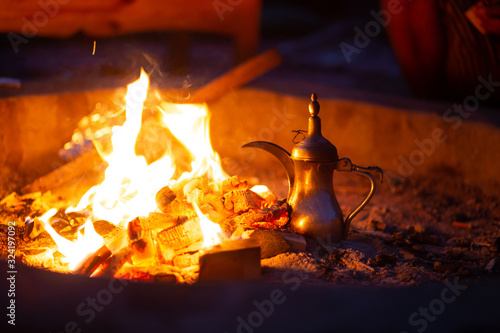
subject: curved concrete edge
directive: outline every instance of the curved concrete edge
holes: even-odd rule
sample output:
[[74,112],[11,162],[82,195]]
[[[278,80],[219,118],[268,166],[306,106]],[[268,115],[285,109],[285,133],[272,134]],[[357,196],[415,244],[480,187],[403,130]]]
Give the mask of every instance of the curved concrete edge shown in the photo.
[[[500,138],[500,128],[484,122],[470,121],[455,114],[448,114],[445,108],[442,113],[399,109],[353,101],[324,99],[318,96],[321,107],[320,113],[323,135],[338,147],[339,157],[349,157],[354,163],[365,166],[376,165],[386,170],[386,182],[408,179],[415,176],[438,175],[448,175],[462,178],[465,182],[481,186],[488,192],[494,192],[500,182],[500,176],[498,171]],[[264,154],[247,152],[238,148],[243,144],[254,139],[271,141],[290,151],[293,146],[292,139],[294,135],[291,131],[298,129],[307,130],[308,108],[308,99],[249,89],[242,89],[229,94],[209,105],[213,113],[214,133],[214,147],[221,155],[262,168],[271,163],[271,157]],[[244,170],[244,164],[231,162]]]
[[[497,169],[499,158],[500,128],[485,122],[469,121],[456,115],[443,117],[447,109],[443,107],[443,112],[411,111],[355,101],[324,99],[319,96],[321,107],[320,114],[324,136],[337,146],[340,157],[349,157],[356,164],[364,166],[375,165],[382,167],[386,172],[386,184],[416,176],[439,175],[443,174],[461,178],[466,182],[480,186],[487,192],[498,191],[500,179]],[[0,99],[0,138],[2,182],[14,172],[20,174],[23,185],[61,165],[57,152],[69,140],[81,117],[91,112],[97,103],[113,107],[124,93],[123,90],[100,90],[75,93],[16,97]],[[209,104],[212,115],[211,134],[213,147],[221,155],[225,169],[231,174],[256,175],[264,172],[277,179],[285,176],[278,162],[266,153],[240,147],[247,142],[257,140],[271,141],[290,151],[294,144],[292,130],[307,130],[308,108],[309,99],[251,89],[238,89]],[[161,91],[162,95],[168,96],[171,92]]]

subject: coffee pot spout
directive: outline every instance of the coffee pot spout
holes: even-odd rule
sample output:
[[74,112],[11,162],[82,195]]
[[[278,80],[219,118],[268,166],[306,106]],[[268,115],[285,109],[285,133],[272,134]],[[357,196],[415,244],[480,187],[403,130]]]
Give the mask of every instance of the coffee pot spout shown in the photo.
[[261,149],[270,153],[277,158],[285,169],[287,175],[289,187],[288,198],[294,185],[295,173],[294,164],[291,155],[288,151],[281,147],[273,143],[265,141],[254,141],[246,144],[242,146],[243,148],[250,147]]

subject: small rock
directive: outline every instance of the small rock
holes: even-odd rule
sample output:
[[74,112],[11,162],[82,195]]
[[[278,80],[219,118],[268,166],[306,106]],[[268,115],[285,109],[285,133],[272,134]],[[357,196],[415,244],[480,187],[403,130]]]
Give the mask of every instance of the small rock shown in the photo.
[[433,270],[437,272],[444,273],[454,273],[458,271],[463,266],[461,265],[463,264],[454,262],[448,263],[444,263],[440,261],[435,261],[434,264]]
[[408,238],[412,241],[413,241],[424,244],[438,246],[440,242],[438,237],[434,235],[432,235],[425,233],[416,233]]
[[487,265],[486,264],[485,270],[486,270],[491,272],[494,266],[495,266],[496,260],[497,259],[491,259]]
[[495,241],[489,248],[490,251],[493,252],[498,252],[500,248],[500,237],[498,237]]
[[418,233],[423,233],[425,232],[425,228],[422,224],[418,223],[414,226],[414,231]]
[[482,247],[481,250],[481,255],[487,257],[485,256],[489,256],[491,254],[490,250],[486,247]]
[[427,253],[427,252],[422,246],[418,245],[413,245],[412,248],[413,251],[420,253]]
[[458,238],[453,238],[449,240],[448,240],[447,244],[451,245],[449,246],[464,248],[470,247],[471,243],[471,240],[466,238],[460,237]]
[[386,227],[386,223],[384,221],[383,217],[383,213],[377,208],[375,208],[370,211],[369,217],[368,228],[370,230],[380,231],[384,231]]
[[462,258],[462,254],[461,252],[449,251],[446,254],[446,258],[450,260],[458,260]]
[[379,254],[375,256],[375,261],[376,265],[374,266],[382,267],[386,265],[387,264],[395,264],[397,260],[397,258],[395,255],[391,254]]

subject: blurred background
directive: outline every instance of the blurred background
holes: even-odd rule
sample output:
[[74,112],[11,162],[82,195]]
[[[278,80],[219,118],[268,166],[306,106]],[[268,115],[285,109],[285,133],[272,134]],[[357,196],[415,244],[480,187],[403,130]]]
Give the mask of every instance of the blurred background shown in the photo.
[[[136,79],[141,66],[151,73],[152,84],[165,89],[190,88],[200,87],[216,77],[230,70],[235,64],[234,40],[217,34],[194,31],[189,33],[186,64],[179,64],[178,58],[186,55],[176,38],[177,32],[166,29],[161,31],[141,31],[116,35],[109,37],[95,37],[79,32],[71,36],[62,38],[44,37],[42,33],[30,37],[17,32],[15,36],[3,29],[0,39],[0,77],[20,79],[22,83],[20,88],[0,88],[0,97],[20,95],[121,87]],[[307,96],[314,90],[321,96],[373,101],[392,104],[411,96],[384,29],[379,32],[359,53],[353,53],[348,62],[340,46],[343,41],[354,46],[355,26],[363,30],[367,22],[375,20],[370,12],[379,10],[380,5],[378,0],[335,1],[265,0],[261,3],[257,53],[276,46],[284,57],[283,65],[248,84],[248,86],[290,94]],[[231,2],[234,6],[225,1],[213,1],[207,9],[215,21],[229,21],[246,0]],[[53,18],[49,16],[47,25],[51,25],[73,2],[60,6],[60,10]],[[168,1],[164,1],[165,10],[169,11],[171,6]],[[22,17],[31,17],[18,14],[20,23]],[[29,12],[36,13],[37,6]],[[91,2],[87,6],[96,5]]]

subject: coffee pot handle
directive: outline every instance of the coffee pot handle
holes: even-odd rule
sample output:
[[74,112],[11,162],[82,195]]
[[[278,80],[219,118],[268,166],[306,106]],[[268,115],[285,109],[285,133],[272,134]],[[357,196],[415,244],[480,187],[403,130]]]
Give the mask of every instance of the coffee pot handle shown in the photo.
[[343,238],[347,238],[349,227],[352,220],[368,203],[370,201],[374,194],[376,186],[375,185],[375,180],[372,174],[377,172],[380,176],[380,181],[382,184],[383,178],[383,171],[378,167],[362,167],[355,165],[351,162],[349,158],[343,158],[338,161],[337,170],[340,171],[354,172],[356,174],[368,178],[370,181],[370,188],[369,192],[365,198],[347,217],[344,222],[344,233]]

